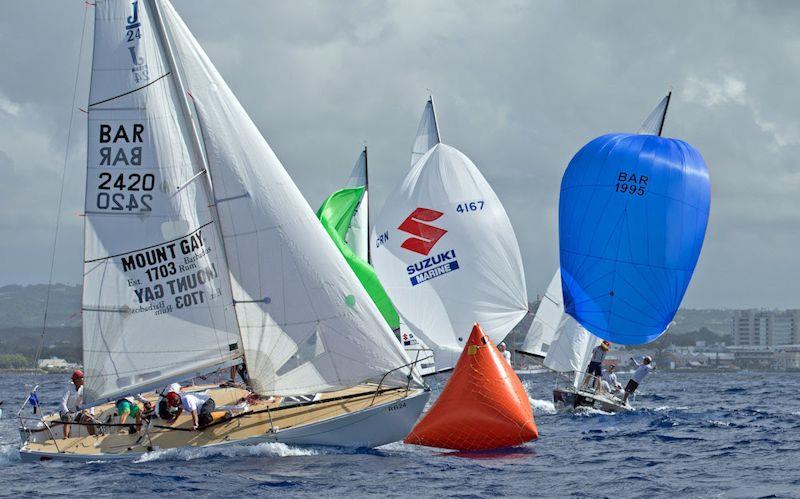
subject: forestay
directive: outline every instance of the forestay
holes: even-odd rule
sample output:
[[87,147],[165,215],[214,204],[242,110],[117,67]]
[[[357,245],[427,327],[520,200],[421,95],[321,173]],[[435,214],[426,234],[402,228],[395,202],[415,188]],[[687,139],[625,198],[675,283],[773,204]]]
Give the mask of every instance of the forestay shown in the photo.
[[359,258],[365,262],[369,262],[369,229],[368,225],[369,221],[369,200],[367,168],[367,148],[365,147],[354,166],[350,177],[345,186],[351,188],[364,187],[363,194],[350,221],[349,227],[344,239],[347,244]]
[[407,382],[408,368],[393,370],[408,363],[405,354],[369,297],[316,218],[313,212],[263,137],[175,11],[167,2],[159,2],[185,76],[187,90],[192,95],[204,141],[232,279],[233,297],[243,340],[248,368],[254,388],[261,393],[302,394],[354,386],[368,379],[377,380],[391,370],[384,383],[400,385]]
[[559,212],[560,263],[565,310],[593,334],[615,343],[642,344],[656,339],[672,321],[689,283],[700,253],[706,230],[710,205],[710,188],[707,168],[699,152],[683,141],[650,135],[608,134],[595,139],[582,148],[571,161],[562,179]]
[[441,141],[434,105],[432,97],[429,97],[419,123],[414,143],[412,147],[411,162],[411,167],[429,150]]
[[83,289],[83,358],[86,372],[85,401],[88,405],[222,365],[242,356],[227,278],[228,274],[202,178],[196,174],[203,168],[192,156],[187,127],[179,107],[174,77],[169,68],[154,19],[147,2],[104,0],[95,4],[95,29],[88,123],[87,179],[85,205],[85,259]]
[[407,327],[435,351],[436,370],[454,367],[473,325],[477,321],[494,342],[500,342],[527,311],[526,291],[520,254],[515,234],[505,211],[496,195],[477,168],[463,153],[448,145],[438,144],[426,153],[413,167],[402,183],[391,193],[375,223],[371,239],[374,266]]

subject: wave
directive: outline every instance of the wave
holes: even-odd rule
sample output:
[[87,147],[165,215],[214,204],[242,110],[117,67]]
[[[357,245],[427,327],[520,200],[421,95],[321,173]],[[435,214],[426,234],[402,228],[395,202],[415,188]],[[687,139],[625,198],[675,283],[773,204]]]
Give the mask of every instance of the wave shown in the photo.
[[543,414],[554,414],[557,412],[553,402],[546,400],[536,399],[529,397],[529,401],[534,411],[534,415]]
[[612,416],[617,415],[617,413],[604,411],[593,407],[581,406],[571,410],[575,415],[582,416],[586,416],[605,415]]
[[318,450],[307,448],[292,447],[282,443],[268,442],[255,445],[238,445],[192,448],[180,448],[161,450],[146,453],[134,462],[141,463],[164,460],[179,460],[188,461],[218,456],[233,457],[265,456],[272,457],[311,456],[321,454]]
[[19,450],[17,446],[12,444],[7,444],[3,445],[0,445],[0,466],[10,465],[15,463],[22,462],[19,454]]

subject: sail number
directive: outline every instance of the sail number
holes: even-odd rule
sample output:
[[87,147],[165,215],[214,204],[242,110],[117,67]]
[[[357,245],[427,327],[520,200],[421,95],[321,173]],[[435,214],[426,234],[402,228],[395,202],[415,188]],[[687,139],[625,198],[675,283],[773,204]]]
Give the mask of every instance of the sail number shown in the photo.
[[485,204],[483,200],[479,200],[477,201],[467,202],[458,204],[455,210],[459,213],[466,213],[470,212],[483,210],[484,204]]
[[631,195],[643,196],[646,192],[647,185],[649,178],[643,174],[638,176],[634,173],[630,173],[622,171],[618,173],[617,182],[615,186],[615,192],[624,193]]
[[122,191],[152,191],[155,186],[155,178],[153,174],[125,173],[113,174],[106,172],[100,172],[98,176],[100,182],[97,188],[102,192],[98,192],[96,200],[96,207],[101,210],[122,211],[152,211],[151,204],[154,197],[150,194],[135,194],[128,192],[120,192],[112,193],[103,191],[117,190]]

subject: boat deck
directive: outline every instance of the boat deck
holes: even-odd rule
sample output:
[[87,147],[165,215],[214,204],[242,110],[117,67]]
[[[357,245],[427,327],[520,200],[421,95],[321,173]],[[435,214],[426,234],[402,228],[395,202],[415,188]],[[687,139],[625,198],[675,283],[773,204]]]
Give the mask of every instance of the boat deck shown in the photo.
[[[406,398],[406,388],[384,389],[376,396],[377,385],[361,385],[352,388],[322,394],[316,401],[285,405],[279,397],[257,401],[249,405],[245,411],[233,412],[227,418],[216,422],[201,430],[193,431],[191,415],[185,412],[172,424],[153,417],[148,429],[145,424],[139,433],[131,434],[124,427],[119,433],[120,427],[105,427],[105,433],[92,436],[87,434],[84,426],[72,425],[72,432],[75,436],[67,439],[61,438],[62,432],[57,414],[45,418],[52,430],[45,428],[34,430],[29,440],[21,447],[21,452],[49,455],[56,457],[87,457],[97,458],[139,454],[154,450],[184,447],[197,447],[257,440],[267,441],[269,435],[291,428],[298,427],[327,420]],[[196,386],[186,391],[207,393],[214,399],[217,406],[233,406],[249,394],[246,390],[234,387]],[[116,417],[107,420],[116,413],[113,402],[95,408],[98,420],[114,424],[118,422]],[[155,393],[143,396],[155,404],[158,398]]]

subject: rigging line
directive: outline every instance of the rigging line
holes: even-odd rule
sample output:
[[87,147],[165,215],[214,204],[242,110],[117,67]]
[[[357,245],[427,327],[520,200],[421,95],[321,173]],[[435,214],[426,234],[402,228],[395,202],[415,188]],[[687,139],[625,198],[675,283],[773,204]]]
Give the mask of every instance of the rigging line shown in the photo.
[[63,165],[61,175],[61,181],[57,205],[55,231],[52,244],[48,283],[46,293],[41,335],[34,359],[34,366],[36,366],[42,351],[45,337],[48,311],[52,285],[57,244],[60,226],[61,213],[63,201],[64,188],[66,180],[66,171],[68,164],[73,122],[74,120],[77,97],[77,91],[80,73],[80,63],[82,58],[88,14],[89,5],[85,3],[83,18],[82,28],[75,74],[72,102],[70,109],[70,113]]
[[131,90],[113,97],[108,98],[94,103],[90,103],[88,107],[92,107],[123,97],[141,90],[153,84],[170,75],[172,71],[168,71],[168,72],[160,76],[154,80],[140,87]]
[[190,236],[195,233],[199,230],[213,223],[213,220],[200,226],[196,229],[190,232],[185,235],[176,238],[143,248],[135,249],[116,254],[98,258],[87,260],[83,263],[90,263],[112,259],[116,257],[133,253],[143,251],[161,246],[183,239]]

